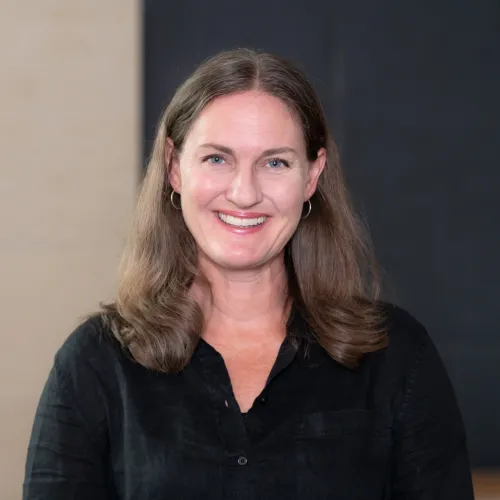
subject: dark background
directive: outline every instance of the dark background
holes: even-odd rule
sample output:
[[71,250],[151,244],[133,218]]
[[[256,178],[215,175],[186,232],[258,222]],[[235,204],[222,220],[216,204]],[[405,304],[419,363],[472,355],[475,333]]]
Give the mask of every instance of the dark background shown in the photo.
[[269,50],[293,61],[307,72],[322,100],[340,149],[347,178],[357,206],[369,222],[377,254],[386,274],[386,297],[407,309],[426,325],[442,355],[455,387],[467,428],[470,454],[474,466],[500,466],[500,329],[497,284],[500,277],[500,130],[500,0],[387,1],[351,0],[298,0],[278,2],[255,0],[246,4],[228,0],[167,2],[160,0],[144,0],[143,4],[144,24],[144,157],[148,155],[158,117],[177,87],[201,61],[219,51],[240,46]]

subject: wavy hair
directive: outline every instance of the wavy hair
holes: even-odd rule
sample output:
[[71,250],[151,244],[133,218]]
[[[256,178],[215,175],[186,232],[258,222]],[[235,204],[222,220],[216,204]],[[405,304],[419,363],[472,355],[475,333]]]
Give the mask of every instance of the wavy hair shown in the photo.
[[357,367],[364,354],[383,348],[387,342],[383,312],[377,300],[379,292],[379,274],[366,228],[356,215],[348,195],[335,143],[332,138],[321,106],[313,88],[306,77],[298,68],[274,55],[246,49],[237,49],[220,53],[204,62],[178,89],[161,117],[138,199],[134,222],[120,265],[118,289],[114,302],[102,305],[102,316],[114,335],[138,363],[148,368],[167,373],[177,373],[187,365],[203,331],[204,319],[201,309],[189,292],[192,283],[200,274],[197,264],[197,246],[183,219],[182,212],[173,208],[170,202],[172,188],[169,182],[170,165],[165,165],[165,149],[167,136],[172,139],[176,151],[180,151],[189,130],[205,106],[219,96],[256,89],[281,99],[289,108],[302,127],[309,161],[315,160],[319,149],[323,147],[327,149],[327,162],[311,200],[312,210],[306,219],[301,220],[296,231],[285,248],[285,264],[287,269],[289,298],[304,317],[318,343],[338,362],[349,368]]

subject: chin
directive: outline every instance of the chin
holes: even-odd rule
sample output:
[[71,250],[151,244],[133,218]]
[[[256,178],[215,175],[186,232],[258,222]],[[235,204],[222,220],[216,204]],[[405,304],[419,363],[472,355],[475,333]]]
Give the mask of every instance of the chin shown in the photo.
[[262,262],[256,259],[245,259],[239,258],[229,259],[219,259],[215,261],[215,264],[224,269],[236,271],[241,270],[241,271],[246,270],[254,269],[262,265]]
[[224,253],[226,254],[212,255],[213,256],[207,255],[212,262],[219,267],[229,270],[240,270],[253,269],[262,265],[263,259],[255,255],[241,254],[236,254]]
[[265,265],[270,261],[274,260],[269,249],[263,248],[251,248],[242,246],[224,245],[207,245],[204,250],[201,246],[202,255],[207,264],[218,267],[222,269],[238,271],[251,270],[256,269]]

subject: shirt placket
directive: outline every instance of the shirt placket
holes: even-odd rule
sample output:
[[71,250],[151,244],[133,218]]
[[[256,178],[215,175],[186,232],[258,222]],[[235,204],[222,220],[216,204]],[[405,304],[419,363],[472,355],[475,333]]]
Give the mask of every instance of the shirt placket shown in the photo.
[[224,449],[224,455],[222,461],[225,498],[252,498],[252,455],[250,447],[250,443],[244,421],[234,396],[229,376],[223,360],[219,353],[206,344],[200,353],[200,363],[215,416],[220,439]]

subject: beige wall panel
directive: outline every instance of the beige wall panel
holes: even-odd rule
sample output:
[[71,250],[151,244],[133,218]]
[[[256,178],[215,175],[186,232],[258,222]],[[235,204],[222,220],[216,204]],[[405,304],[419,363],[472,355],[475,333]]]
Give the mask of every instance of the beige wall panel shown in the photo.
[[116,268],[131,214],[139,168],[140,64],[140,6],[137,0],[0,0],[0,302],[1,318],[0,337],[2,348],[0,352],[0,499],[6,500],[20,499],[26,450],[36,405],[56,349],[77,324],[78,318],[97,307],[99,300],[111,297],[114,288]]

